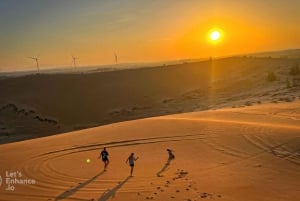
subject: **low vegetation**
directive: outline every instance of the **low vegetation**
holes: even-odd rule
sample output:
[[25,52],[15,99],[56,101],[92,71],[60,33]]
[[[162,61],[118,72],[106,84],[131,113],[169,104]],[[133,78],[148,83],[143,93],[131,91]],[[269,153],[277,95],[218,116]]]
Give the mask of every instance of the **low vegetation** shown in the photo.
[[267,81],[272,82],[277,80],[277,78],[274,72],[270,71],[272,72],[268,72],[267,79]]
[[292,75],[296,75],[300,74],[299,66],[299,62],[296,63],[290,67],[290,72],[288,72]]

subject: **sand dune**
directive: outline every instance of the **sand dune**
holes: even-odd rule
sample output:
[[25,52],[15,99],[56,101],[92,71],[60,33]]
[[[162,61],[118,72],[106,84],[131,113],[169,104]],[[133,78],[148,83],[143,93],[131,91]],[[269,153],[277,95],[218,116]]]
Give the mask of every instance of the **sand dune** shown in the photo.
[[[141,200],[157,200],[161,201],[176,200],[192,201],[197,200],[238,200],[251,201],[255,200],[270,201],[293,201],[300,200],[300,117],[300,101],[291,103],[267,104],[243,108],[231,108],[157,117],[113,124],[69,133],[2,145],[0,147],[0,155],[2,183],[0,200],[94,200],[101,201],[114,200],[118,201]],[[5,191],[6,185],[4,179],[6,171],[19,171],[23,174],[21,178],[36,179],[36,185],[15,185],[15,191]],[[103,163],[97,158],[102,147],[107,147],[110,154],[110,163],[107,171],[103,173]],[[132,151],[139,157],[136,163],[133,177],[129,177],[129,166],[125,164],[125,160]],[[176,156],[174,160],[168,160],[167,148],[172,148]],[[91,163],[86,163],[87,158],[91,159]]]
[[[240,107],[271,102],[288,102],[296,100],[300,97],[299,83],[292,83],[298,76],[289,75],[290,67],[298,63],[297,59],[229,57],[210,61],[205,61],[139,69],[123,70],[111,72],[99,72],[84,74],[74,74],[70,73],[31,75],[16,77],[0,77],[0,89],[1,93],[0,104],[0,143],[6,143],[93,127],[123,121],[172,114],[227,107]],[[276,81],[269,83],[266,79],[269,72],[274,72],[277,77]],[[286,80],[289,80],[291,86],[287,87]]]

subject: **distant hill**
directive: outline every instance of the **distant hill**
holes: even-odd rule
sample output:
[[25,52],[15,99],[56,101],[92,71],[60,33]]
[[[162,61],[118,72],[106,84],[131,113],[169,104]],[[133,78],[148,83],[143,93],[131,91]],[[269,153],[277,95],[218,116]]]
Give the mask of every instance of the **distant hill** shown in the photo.
[[300,49],[291,49],[289,50],[273,51],[257,53],[254,53],[246,55],[247,56],[264,57],[281,58],[289,58],[293,59],[297,58],[300,59]]
[[[24,76],[0,77],[0,89],[1,93],[0,104],[0,144],[87,128],[117,122],[164,115],[227,107],[241,107],[270,102],[289,102],[300,98],[300,74],[294,75],[289,74],[291,66],[299,65],[298,59],[243,57],[230,57],[217,59],[153,67],[118,70],[102,72],[95,71],[88,73],[54,73],[32,74]],[[277,79],[270,81],[266,78],[271,71]]]

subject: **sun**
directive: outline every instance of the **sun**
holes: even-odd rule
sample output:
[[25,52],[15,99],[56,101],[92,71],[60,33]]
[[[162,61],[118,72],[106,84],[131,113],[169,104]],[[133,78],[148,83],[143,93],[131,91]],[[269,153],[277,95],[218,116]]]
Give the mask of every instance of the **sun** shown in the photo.
[[220,42],[222,40],[223,36],[224,35],[222,30],[218,28],[215,28],[211,29],[208,33],[208,39],[211,43],[215,44]]
[[220,32],[216,30],[217,31],[213,31],[210,35],[211,40],[214,41],[219,40],[221,36],[221,33]]

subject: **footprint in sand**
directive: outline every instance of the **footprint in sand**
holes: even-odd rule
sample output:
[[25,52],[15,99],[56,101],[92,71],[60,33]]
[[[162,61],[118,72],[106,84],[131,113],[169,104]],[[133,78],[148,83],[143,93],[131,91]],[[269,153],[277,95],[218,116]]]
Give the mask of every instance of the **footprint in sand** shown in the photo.
[[[176,173],[178,176],[171,179],[174,181],[177,179],[180,179],[184,177],[188,174],[188,172],[183,170],[179,170],[181,171],[177,171]],[[185,180],[189,180],[187,177]]]
[[[200,197],[203,198],[208,198],[212,199],[216,197],[212,194],[208,193],[200,193]],[[223,197],[221,195],[217,195],[218,199],[219,198]]]
[[200,197],[203,198],[207,198],[208,197],[207,193],[201,193]]

